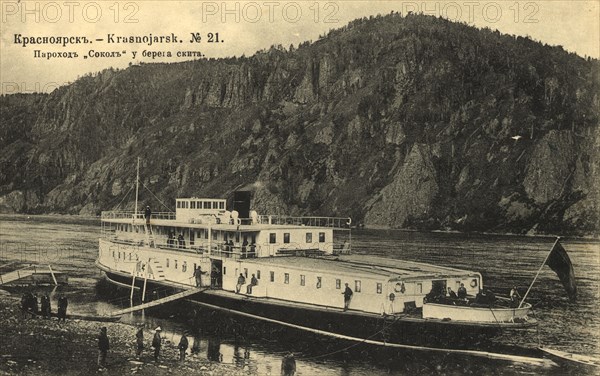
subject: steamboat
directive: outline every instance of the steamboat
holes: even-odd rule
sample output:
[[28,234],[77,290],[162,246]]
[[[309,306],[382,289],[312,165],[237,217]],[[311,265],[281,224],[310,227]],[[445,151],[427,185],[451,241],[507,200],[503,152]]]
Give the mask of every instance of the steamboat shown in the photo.
[[[514,304],[506,299],[490,299],[484,295],[484,282],[479,272],[365,255],[352,254],[350,218],[296,217],[276,215],[262,215],[250,210],[250,192],[235,192],[232,210],[227,210],[227,200],[208,198],[177,198],[175,212],[127,211],[107,211],[102,213],[101,221],[102,227],[97,264],[109,281],[119,285],[146,290],[169,288],[175,293],[189,291],[186,297],[191,302],[248,316],[334,334],[400,344],[423,346],[472,346],[507,329],[518,330],[536,325],[535,320],[529,317],[531,307],[528,303]],[[446,297],[447,288],[463,291],[458,298]]]

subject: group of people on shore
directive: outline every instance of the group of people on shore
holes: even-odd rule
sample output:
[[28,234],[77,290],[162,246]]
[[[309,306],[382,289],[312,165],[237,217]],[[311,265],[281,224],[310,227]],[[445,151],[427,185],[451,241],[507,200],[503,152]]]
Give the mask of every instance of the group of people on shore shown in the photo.
[[[98,339],[98,367],[102,370],[106,370],[106,360],[108,352],[110,348],[110,342],[107,333],[107,328],[102,326]],[[160,354],[163,342],[163,338],[161,335],[163,329],[159,326],[154,330],[154,334],[152,338],[151,347],[153,350],[153,355],[155,362],[159,361]],[[135,335],[136,351],[136,357],[139,361],[143,353],[145,347],[144,338],[144,324],[139,325]],[[184,362],[189,343],[186,331],[182,335],[178,344],[179,356],[179,361]]]
[[[42,295],[38,302],[38,297],[36,293],[27,292],[22,295],[21,302],[21,308],[25,315],[29,314],[34,318],[40,315],[45,318],[51,318],[52,313],[50,297],[46,294]],[[57,316],[59,323],[61,320],[66,323],[66,316],[68,304],[68,298],[62,294],[58,296],[57,306],[58,304]]]

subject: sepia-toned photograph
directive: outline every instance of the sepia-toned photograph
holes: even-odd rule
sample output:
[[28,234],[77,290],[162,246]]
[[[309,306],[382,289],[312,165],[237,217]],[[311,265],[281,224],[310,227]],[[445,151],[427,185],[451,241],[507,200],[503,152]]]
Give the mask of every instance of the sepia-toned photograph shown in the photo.
[[548,375],[600,375],[600,1],[537,0],[421,1],[47,0],[0,0],[0,375],[200,375],[219,376]]

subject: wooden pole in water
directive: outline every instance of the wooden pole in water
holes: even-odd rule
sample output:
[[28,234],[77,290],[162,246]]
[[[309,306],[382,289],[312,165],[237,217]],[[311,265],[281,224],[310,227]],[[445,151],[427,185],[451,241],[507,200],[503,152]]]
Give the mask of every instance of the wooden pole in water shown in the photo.
[[546,256],[542,264],[538,270],[533,280],[525,294],[522,299],[518,307],[518,308],[522,308],[521,307],[529,293],[540,273],[546,262],[553,250],[556,245],[560,239],[560,237],[557,237],[554,244],[551,249]]
[[136,276],[135,274],[137,267],[137,262],[133,269],[132,274],[132,282],[130,296],[130,303],[132,306],[133,302],[133,298],[135,285],[135,280]]
[[49,266],[48,264],[49,270],[50,272],[54,282],[55,286],[57,286],[58,285],[57,280],[53,271],[50,264]]

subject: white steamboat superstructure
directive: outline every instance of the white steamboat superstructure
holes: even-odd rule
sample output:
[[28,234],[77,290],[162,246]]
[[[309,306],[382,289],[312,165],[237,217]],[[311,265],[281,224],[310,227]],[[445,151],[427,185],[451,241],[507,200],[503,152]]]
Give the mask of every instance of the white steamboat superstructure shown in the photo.
[[[176,212],[163,213],[110,211],[102,213],[102,237],[99,242],[98,265],[112,282],[131,285],[132,278],[150,289],[167,286],[180,291],[198,287],[207,288],[192,296],[190,300],[273,319],[348,335],[367,335],[388,324],[387,335],[402,343],[419,343],[424,329],[432,329],[436,336],[447,334],[452,338],[460,339],[470,334],[496,334],[501,328],[516,328],[530,326],[527,316],[530,306],[518,309],[503,306],[502,319],[491,322],[487,319],[494,308],[483,309],[474,302],[474,297],[482,291],[482,276],[477,272],[363,255],[351,255],[350,219],[346,218],[308,217],[292,217],[260,214],[247,210],[243,219],[236,210],[227,211],[227,200],[206,198],[181,198],[176,200]],[[444,294],[449,286],[455,291],[463,285],[467,296],[459,301],[439,303],[426,310],[421,309],[427,300]],[[462,307],[449,310],[452,317],[444,317],[444,305]],[[346,284],[352,292],[348,305]],[[432,312],[430,317],[423,317],[423,312]]]

